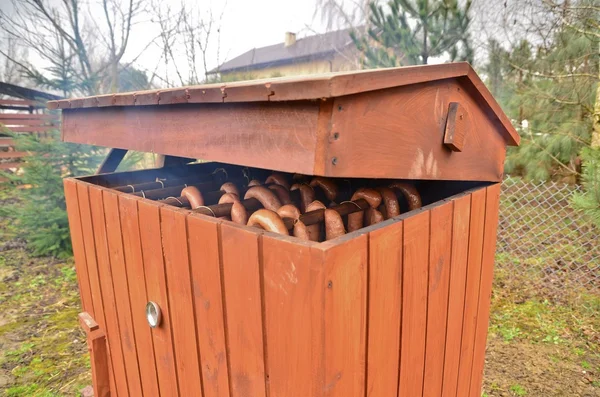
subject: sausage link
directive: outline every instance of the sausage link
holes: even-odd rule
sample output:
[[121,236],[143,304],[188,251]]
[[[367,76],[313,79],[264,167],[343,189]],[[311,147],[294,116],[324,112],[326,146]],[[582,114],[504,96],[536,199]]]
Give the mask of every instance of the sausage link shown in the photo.
[[262,185],[262,184],[259,180],[255,179],[254,179],[250,181],[247,186],[249,187],[258,186]]
[[238,196],[232,193],[225,193],[219,200],[218,204],[232,203],[230,215],[233,222],[240,224],[247,224],[248,219],[248,215],[246,209],[240,201]]
[[397,197],[392,189],[388,187],[378,187],[376,190],[381,194],[384,208],[385,215],[385,219],[388,219],[400,215],[400,209]]
[[305,213],[309,204],[314,201],[315,197],[314,191],[312,187],[306,184],[293,184],[290,189],[292,191],[299,189],[301,198],[301,204],[300,208],[303,214]]
[[276,212],[266,209],[259,209],[252,214],[248,220],[247,226],[257,226],[267,231],[273,232],[285,235],[289,235],[288,231],[283,221]]
[[254,186],[248,189],[244,197],[245,200],[252,198],[256,199],[262,204],[264,208],[275,212],[280,208],[282,204],[275,194],[269,189],[263,186]]
[[368,226],[381,222],[385,220],[383,215],[379,210],[371,208],[368,208],[365,212],[365,218],[367,225]]
[[231,182],[225,182],[220,188],[220,190],[226,192],[224,193],[229,193],[234,194],[239,197],[240,195],[240,193],[236,185]]
[[[382,198],[380,193],[373,189],[369,188],[360,188],[355,192],[351,198],[352,202],[359,199],[364,199],[369,203],[370,207],[375,209],[381,204]],[[359,229],[363,227],[364,211],[360,211],[348,215],[348,232],[352,232]]]
[[[321,234],[321,223],[317,223],[312,225],[307,226],[310,241],[319,241]],[[326,209],[326,207],[320,200],[315,200],[310,203],[306,208],[306,212],[309,212],[321,209]]]
[[335,201],[338,193],[338,189],[336,183],[332,180],[321,177],[315,177],[310,181],[310,186],[313,187],[318,186],[324,193],[327,198],[331,201]]
[[265,184],[269,184],[272,183],[283,187],[287,189],[288,190],[290,189],[290,185],[284,175],[280,173],[273,173],[266,179]]
[[273,190],[283,205],[291,204],[292,203],[288,189],[287,189],[281,185],[274,184],[267,187],[272,190]]
[[298,220],[294,223],[293,234],[294,236],[302,240],[306,241],[310,240],[310,236],[308,230],[308,228],[302,221]]
[[414,186],[407,183],[401,182],[394,182],[388,186],[391,188],[399,190],[407,200],[410,210],[412,210],[422,207],[422,201],[420,195]]
[[300,210],[295,206],[292,204],[287,204],[282,206],[276,211],[278,215],[282,218],[290,218],[294,220],[300,219],[299,218],[301,214]]
[[204,199],[200,191],[194,186],[189,186],[184,188],[181,192],[181,196],[185,197],[189,202],[192,209],[196,209],[197,208],[204,205]]
[[325,209],[324,213],[325,227],[325,239],[330,240],[346,234],[343,221],[341,215],[337,211],[330,209]]

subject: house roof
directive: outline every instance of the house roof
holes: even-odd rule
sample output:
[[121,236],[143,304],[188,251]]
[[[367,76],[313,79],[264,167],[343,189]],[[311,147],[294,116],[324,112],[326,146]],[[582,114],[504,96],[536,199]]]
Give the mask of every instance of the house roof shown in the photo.
[[350,29],[345,29],[297,39],[294,44],[286,47],[283,42],[273,45],[252,49],[243,54],[224,63],[219,67],[210,71],[210,74],[225,72],[252,70],[292,63],[308,61],[325,58],[344,48],[353,42],[350,36]]

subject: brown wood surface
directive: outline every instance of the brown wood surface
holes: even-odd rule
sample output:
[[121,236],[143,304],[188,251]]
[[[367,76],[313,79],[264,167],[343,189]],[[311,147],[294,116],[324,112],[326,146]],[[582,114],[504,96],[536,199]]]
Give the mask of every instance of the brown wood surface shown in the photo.
[[39,121],[37,120],[50,121],[55,121],[60,120],[58,116],[47,114],[25,113],[27,114],[11,113],[0,113],[0,123],[7,124],[6,121],[10,121],[17,120],[21,121],[30,120]]
[[[152,329],[152,334],[154,345],[157,372],[161,396],[179,396],[179,386],[176,367],[176,362],[171,308],[177,310],[175,306],[171,306],[168,297],[166,276],[161,237],[160,212],[160,206],[153,202],[138,200],[138,207],[140,238],[141,238],[144,269],[142,273],[146,277],[147,301],[153,301],[161,308],[162,316],[161,324],[157,327]],[[143,307],[139,307],[140,314],[144,313],[145,302]],[[194,349],[194,346],[186,348]],[[183,378],[180,382],[186,382]],[[146,327],[150,326],[146,322]]]
[[179,381],[179,394],[185,396],[203,396],[196,332],[195,310],[192,289],[186,225],[186,215],[184,211],[163,206],[160,210],[162,242],[165,266],[169,304],[172,309],[170,313],[175,358],[177,366],[177,374]]
[[15,142],[13,138],[9,137],[0,137],[0,147],[9,147],[14,146]]
[[[94,308],[94,318],[103,330],[106,330],[106,320],[99,273],[99,265],[98,265],[91,211],[89,193],[87,184],[77,183],[77,188],[81,221],[86,257],[86,262],[88,265],[88,274],[90,281],[91,292]],[[116,390],[116,386],[112,364],[112,359],[109,349],[108,353],[109,357],[108,363],[111,386],[111,390]]]
[[465,300],[459,368],[458,379],[457,396],[468,396],[472,371],[473,357],[478,306],[479,302],[479,293],[485,218],[486,190],[481,188],[472,194],[470,224],[468,257],[466,287],[465,292]]
[[271,396],[320,396],[323,389],[323,364],[324,360],[323,327],[323,303],[326,287],[323,283],[323,267],[321,262],[313,262],[310,244],[303,243],[291,238],[284,238],[266,232],[262,239],[265,322],[265,335],[269,368],[269,391]]
[[403,238],[403,221],[397,221],[390,224],[388,220],[385,226],[369,232],[369,296],[368,319],[367,395],[367,397],[390,396],[398,396],[398,386],[402,300]]
[[[125,368],[130,396],[143,396],[138,360],[130,300],[127,269],[123,245],[123,230],[121,226],[118,197],[114,192],[107,190],[102,190],[107,235],[107,239],[111,268],[114,291],[114,298],[117,306],[116,310],[120,333],[118,337],[121,343]],[[147,395],[158,395],[157,388],[152,391],[150,383],[147,387],[148,391]],[[154,377],[154,386],[157,383]]]
[[85,109],[63,113],[63,139],[70,142],[87,143],[102,146],[218,161],[222,160],[230,163],[270,169],[280,169],[284,163],[287,170],[309,174],[313,172],[314,149],[316,141],[316,125],[319,108],[317,103],[303,102],[294,104],[284,103],[262,103],[224,105],[208,104],[200,106],[180,106],[171,108],[159,106],[134,108],[107,108]]
[[493,97],[468,63],[460,62],[456,63],[334,73],[318,75],[289,77],[227,83],[221,83],[179,88],[104,95],[93,97],[52,101],[47,104],[50,109],[74,109],[84,107],[107,107],[124,106],[167,105],[187,103],[216,103],[315,100],[345,96],[358,93],[443,80],[456,79],[463,81],[468,90],[472,91],[485,108],[486,112],[499,121],[499,133],[504,134],[510,144],[519,143],[519,136],[509,120]]
[[471,194],[453,200],[452,240],[450,274],[449,294],[448,299],[447,329],[446,333],[444,365],[442,397],[456,397],[462,333],[467,269],[471,199]]
[[259,235],[256,231],[229,223],[222,223],[220,227],[220,238],[222,250],[223,282],[225,305],[230,384],[231,397],[239,397],[252,396],[261,397],[266,396],[266,379],[262,314],[259,245]]
[[88,190],[90,201],[90,206],[99,275],[106,322],[104,328],[107,335],[109,349],[116,386],[116,394],[120,396],[129,396],[129,391],[122,347],[122,340],[120,334],[116,303],[113,284],[113,277],[108,246],[106,225],[104,215],[104,210],[102,192],[98,187],[90,186]]
[[154,344],[151,331],[145,316],[145,306],[148,300],[146,281],[147,277],[155,282],[153,273],[145,274],[146,267],[143,261],[142,247],[140,231],[140,222],[137,204],[138,200],[127,195],[118,195],[119,211],[126,271],[124,275],[127,279],[132,321],[135,340],[135,344],[142,388],[144,396],[159,396],[161,391],[171,392],[177,388],[168,389],[168,385],[172,385],[171,379],[167,379],[166,383],[159,388]]
[[196,330],[198,337],[198,346],[202,375],[204,397],[229,397],[229,380],[225,331],[222,282],[218,228],[219,220],[197,215],[189,215],[187,218],[189,250],[192,282],[196,316]]
[[85,249],[84,244],[77,190],[77,182],[71,178],[66,178],[63,181],[70,234],[71,238],[79,289],[83,310],[93,317],[94,313],[90,282],[88,273]]
[[14,126],[2,127],[14,132],[33,132],[35,133],[46,132],[58,129],[58,127],[56,126],[33,126],[21,125],[19,126]]
[[5,169],[16,168],[20,168],[22,165],[22,163],[18,162],[6,162],[4,163],[0,163],[0,170]]
[[399,389],[398,396],[421,396],[423,389],[427,316],[428,267],[430,227],[430,213],[426,211],[417,214],[404,220],[403,263],[402,334],[401,339],[400,362]]
[[450,102],[446,120],[444,136],[444,144],[453,151],[460,152],[463,150],[464,146],[465,135],[469,128],[469,124],[470,120],[467,119],[467,113],[460,103],[456,102]]
[[484,235],[483,245],[481,279],[479,297],[479,304],[477,316],[477,323],[475,336],[473,362],[469,396],[478,397],[481,395],[481,391],[483,375],[490,309],[496,243],[499,209],[500,184],[495,184],[487,188]]
[[29,107],[30,106],[37,106],[42,104],[42,102],[35,101],[22,99],[0,99],[0,105],[16,105]]
[[[500,134],[494,133],[496,126],[487,116],[478,109],[478,105],[456,81],[447,80],[418,85],[394,88],[383,91],[362,93],[351,97],[337,98],[334,103],[334,110],[343,107],[341,111],[335,110],[332,117],[332,131],[339,132],[339,138],[328,142],[325,175],[335,177],[396,178],[405,179],[468,180],[501,181],[503,174],[503,163],[505,155],[505,140]],[[459,102],[469,111],[469,126],[462,152],[453,152],[442,144],[449,102]]]
[[89,313],[84,312],[79,314],[79,321],[86,335],[90,358],[94,396],[111,397],[111,390],[109,370],[109,361],[106,337],[105,332],[99,326]]
[[127,150],[119,149],[110,149],[107,155],[103,160],[96,172],[96,174],[112,173],[116,170],[123,159],[127,153]]
[[10,151],[6,152],[0,152],[0,159],[13,158],[19,158],[24,157],[28,155],[28,152],[21,152],[13,151]]
[[427,314],[427,325],[423,397],[441,397],[443,377],[446,336],[451,257],[452,249],[452,227],[453,203],[449,202],[430,209],[430,236],[428,293]]
[[323,395],[332,397],[361,396],[365,394],[367,326],[367,297],[368,235],[364,233],[350,237],[343,237],[334,242],[325,242],[319,247],[323,249],[322,257],[325,275],[323,282],[326,286],[324,309],[324,342],[325,346],[323,371],[324,375]]

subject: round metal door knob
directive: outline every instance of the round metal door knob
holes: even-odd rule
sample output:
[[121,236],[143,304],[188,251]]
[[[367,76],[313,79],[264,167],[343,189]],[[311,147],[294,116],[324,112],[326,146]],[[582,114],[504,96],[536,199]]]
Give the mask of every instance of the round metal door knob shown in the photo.
[[154,301],[149,301],[146,306],[146,316],[148,323],[151,328],[154,328],[160,325],[161,319],[162,318],[161,314],[161,310],[159,306]]

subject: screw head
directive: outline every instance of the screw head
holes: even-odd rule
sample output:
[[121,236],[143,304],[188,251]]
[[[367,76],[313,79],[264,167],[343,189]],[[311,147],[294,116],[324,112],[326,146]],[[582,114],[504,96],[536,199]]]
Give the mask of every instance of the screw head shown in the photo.
[[339,134],[340,136],[339,132],[335,132],[333,135],[333,139],[335,140],[339,139]]
[[333,285],[332,281],[330,281],[332,280],[328,281],[327,288],[331,289]]
[[338,111],[342,111],[343,109],[342,105],[338,105]]
[[334,166],[337,164],[337,157],[333,157],[331,161]]

